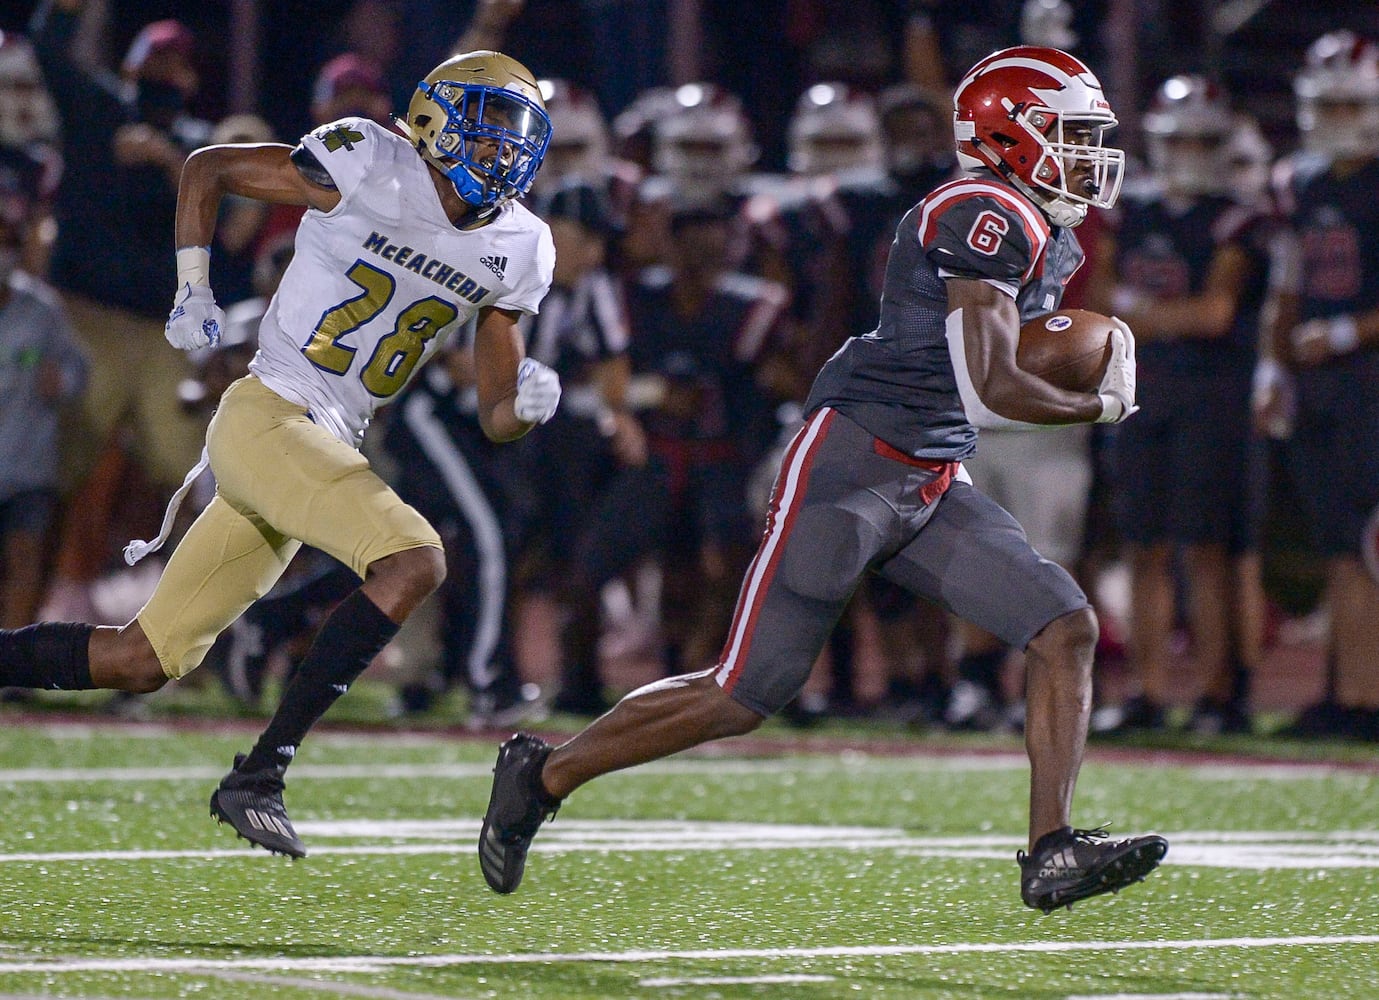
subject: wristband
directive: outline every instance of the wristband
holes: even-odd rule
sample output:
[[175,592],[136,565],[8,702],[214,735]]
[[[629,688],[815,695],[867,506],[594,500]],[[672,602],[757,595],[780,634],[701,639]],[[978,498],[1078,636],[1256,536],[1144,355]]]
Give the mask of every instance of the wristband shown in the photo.
[[1253,373],[1252,384],[1253,392],[1257,395],[1279,384],[1283,381],[1285,374],[1283,367],[1276,358],[1269,356],[1263,356],[1258,359]]
[[1344,354],[1353,350],[1359,345],[1359,339],[1356,321],[1353,315],[1346,314],[1334,317],[1325,322],[1326,339],[1330,350],[1333,354]]
[[1098,396],[1102,407],[1102,412],[1095,422],[1100,423],[1114,423],[1119,421],[1124,414],[1126,408],[1124,402],[1114,394],[1101,392]]
[[210,248],[202,246],[190,246],[177,249],[176,254],[178,285],[209,286]]

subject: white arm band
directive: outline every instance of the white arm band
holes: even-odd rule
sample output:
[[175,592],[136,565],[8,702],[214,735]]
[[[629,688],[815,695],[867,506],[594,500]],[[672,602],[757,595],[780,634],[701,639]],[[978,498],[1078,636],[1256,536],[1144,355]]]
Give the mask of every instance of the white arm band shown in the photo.
[[989,409],[981,399],[971,379],[967,364],[964,344],[962,320],[962,309],[956,309],[948,314],[946,322],[946,336],[949,354],[964,410],[968,420],[976,427],[986,429],[1017,429],[1030,430],[1037,429],[1040,425],[1013,420],[1002,416]]
[[178,285],[209,286],[210,248],[202,246],[190,246],[177,249],[176,254]]

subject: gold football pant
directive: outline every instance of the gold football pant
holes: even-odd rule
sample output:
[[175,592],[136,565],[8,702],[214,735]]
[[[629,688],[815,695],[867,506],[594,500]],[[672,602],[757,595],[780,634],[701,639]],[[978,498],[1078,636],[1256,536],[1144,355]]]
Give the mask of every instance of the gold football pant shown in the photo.
[[406,504],[371,469],[365,457],[314,423],[303,408],[278,395],[249,375],[228,388],[207,433],[207,448],[218,487],[214,498],[178,544],[154,592],[137,617],[169,677],[178,679],[197,667],[219,634],[275,584],[302,543],[325,551],[363,576],[372,562],[401,551],[422,546],[442,547],[438,534],[416,510]]

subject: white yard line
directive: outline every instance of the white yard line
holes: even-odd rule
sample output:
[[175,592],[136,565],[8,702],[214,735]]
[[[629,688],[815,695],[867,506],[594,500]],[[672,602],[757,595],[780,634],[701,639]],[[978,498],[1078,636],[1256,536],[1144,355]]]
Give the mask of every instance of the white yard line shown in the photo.
[[837,977],[824,975],[761,975],[757,976],[679,977],[643,978],[638,981],[640,987],[668,987],[692,985],[727,985],[790,984],[832,982]]
[[[417,993],[370,985],[296,977],[254,974],[221,969],[209,972],[217,979],[240,982],[257,987],[282,987],[376,1000],[462,1000],[454,994],[441,995]],[[256,990],[250,995],[259,996],[270,996],[274,992],[270,989]],[[351,971],[373,971],[356,969]]]
[[1298,948],[1379,945],[1379,935],[1336,935],[1322,936],[1207,938],[1174,940],[1076,941],[1013,942],[1009,943],[972,942],[930,945],[875,945],[769,949],[636,950],[619,952],[554,952],[498,954],[378,955],[340,956],[325,958],[292,958],[274,957],[227,959],[157,958],[66,958],[43,961],[0,961],[0,975],[39,973],[104,973],[213,974],[220,971],[259,970],[282,972],[360,973],[386,968],[440,968],[511,964],[608,963],[618,964],[651,962],[876,958],[920,955],[1031,954]]
[[[884,851],[921,859],[960,859],[1011,862],[1022,838],[1017,834],[995,835],[921,836],[899,828],[734,822],[643,820],[567,820],[546,827],[533,846],[534,855],[578,853],[694,853],[711,843],[719,852],[782,850]],[[1274,870],[1379,869],[1379,830],[1298,832],[1248,831],[1165,831],[1171,845],[1166,866],[1258,871]],[[480,821],[473,819],[357,819],[301,821],[296,827],[310,845],[311,858],[465,855],[474,851]],[[152,850],[124,849],[0,853],[0,866],[18,864],[113,862],[134,863],[175,860],[213,861],[265,857],[262,851],[228,839],[225,847]]]
[[1134,993],[1098,994],[1094,995],[1082,994],[1068,996],[1065,1000],[1232,1000],[1239,994],[1192,992],[1177,992],[1173,993],[1156,993],[1152,994]]
[[[968,754],[941,754],[889,757],[849,752],[835,755],[805,755],[797,757],[749,758],[690,757],[649,763],[617,777],[687,774],[727,775],[800,773],[813,774],[851,773],[880,770],[914,773],[994,772],[1027,769],[1026,756],[1016,753]],[[56,767],[0,768],[0,785],[31,783],[216,781],[225,774],[225,767],[217,764],[201,766]],[[302,764],[294,765],[290,774],[294,780],[490,779],[492,763]],[[1294,781],[1307,779],[1342,778],[1371,781],[1374,775],[1318,763],[1233,762],[1207,765],[1189,764],[1174,765],[1202,780]]]

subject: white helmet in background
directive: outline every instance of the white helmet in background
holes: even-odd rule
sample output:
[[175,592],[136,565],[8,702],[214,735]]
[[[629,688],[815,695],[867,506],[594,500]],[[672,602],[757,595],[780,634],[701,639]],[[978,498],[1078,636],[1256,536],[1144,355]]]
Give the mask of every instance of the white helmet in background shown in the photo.
[[1297,121],[1304,149],[1336,158],[1369,158],[1379,154],[1379,46],[1348,29],[1322,35],[1308,48],[1303,68],[1294,79],[1294,89],[1297,100]]
[[553,129],[541,178],[547,188],[569,176],[595,178],[605,172],[610,151],[609,126],[593,93],[578,85],[562,79],[540,79],[538,86]]
[[751,128],[741,102],[735,95],[712,83],[692,83],[675,88],[673,105],[654,126],[653,166],[656,172],[665,175],[675,187],[693,195],[725,191],[752,166],[758,155]]
[[1165,80],[1158,89],[1150,109],[1142,118],[1151,169],[1167,191],[1191,194],[1223,193],[1228,185],[1226,150],[1236,122],[1222,90],[1210,81],[1198,75],[1178,75]]
[[884,167],[884,146],[881,126],[874,99],[869,95],[841,83],[819,83],[808,88],[801,96],[787,130],[788,152],[787,165],[792,173],[811,176],[828,175],[864,170],[881,171]]

